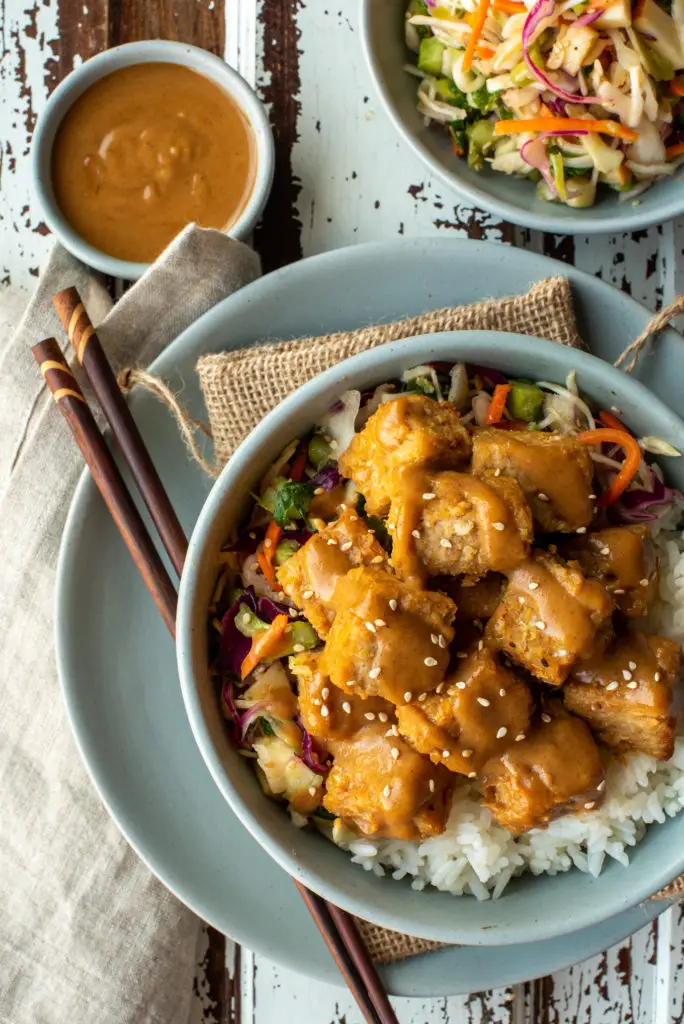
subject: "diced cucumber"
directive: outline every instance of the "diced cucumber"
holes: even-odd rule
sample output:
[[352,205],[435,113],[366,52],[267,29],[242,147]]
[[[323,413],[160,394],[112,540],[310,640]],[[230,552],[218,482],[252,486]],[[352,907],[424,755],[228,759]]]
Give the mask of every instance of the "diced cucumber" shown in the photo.
[[330,442],[323,434],[314,434],[309,443],[308,452],[308,459],[314,465],[317,470],[321,469],[330,459],[332,452]]
[[555,183],[559,193],[560,198],[565,201],[567,197],[565,185],[565,172],[562,155],[557,151],[549,153],[549,160]]
[[300,545],[295,541],[291,540],[283,540],[277,545],[275,553],[275,562],[277,566],[281,566],[295,554],[299,548]]
[[493,146],[494,123],[486,119],[482,119],[467,125],[466,132],[468,143],[468,166],[479,171],[484,165],[483,157],[486,151],[490,150]]
[[418,58],[418,69],[426,74],[437,76],[441,76],[443,65],[443,55],[446,47],[436,37],[432,36],[421,40]]
[[287,656],[299,652],[302,648],[307,650],[315,648],[320,644],[320,640],[313,627],[308,621],[295,621],[290,624],[289,630],[286,635],[290,642],[287,647],[279,652],[279,657]]
[[524,61],[521,61],[513,67],[510,73],[511,80],[516,87],[525,87],[534,81],[534,78],[529,69]]
[[268,628],[268,624],[261,619],[245,605],[240,605],[235,620],[235,625],[239,632],[247,637],[251,637],[258,633],[263,631]]
[[451,79],[442,76],[437,79],[435,85],[437,96],[440,100],[454,106],[465,110],[468,106],[468,98],[456,85]]
[[538,421],[541,417],[544,400],[544,395],[541,389],[531,382],[522,380],[511,381],[511,390],[508,395],[507,404],[508,410],[514,418],[529,423]]

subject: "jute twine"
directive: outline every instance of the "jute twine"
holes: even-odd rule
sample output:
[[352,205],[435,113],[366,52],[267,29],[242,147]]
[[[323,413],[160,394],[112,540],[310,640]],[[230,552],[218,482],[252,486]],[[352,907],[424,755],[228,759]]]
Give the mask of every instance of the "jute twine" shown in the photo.
[[[356,353],[402,338],[453,330],[495,330],[541,337],[574,348],[582,347],[575,319],[569,279],[560,277],[541,281],[523,295],[431,311],[406,320],[324,336],[265,343],[201,358],[196,367],[209,418],[209,427],[192,418],[165,382],[140,369],[125,370],[118,379],[123,392],[137,385],[155,395],[172,412],[190,454],[209,475],[216,476],[241,441],[284,397],[318,374]],[[393,932],[359,919],[356,924],[371,955],[377,963],[389,963],[446,945]],[[683,296],[653,317],[644,332],[626,348],[614,365],[632,373],[648,342],[684,310]],[[665,899],[684,895],[684,875],[652,898]],[[198,440],[199,433],[213,439],[214,461],[209,463]]]

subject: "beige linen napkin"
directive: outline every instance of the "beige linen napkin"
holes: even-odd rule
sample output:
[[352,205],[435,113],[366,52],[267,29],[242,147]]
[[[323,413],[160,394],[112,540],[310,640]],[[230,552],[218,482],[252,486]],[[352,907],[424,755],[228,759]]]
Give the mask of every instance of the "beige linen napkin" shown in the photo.
[[187,1024],[198,922],[151,874],[125,842],[103,808],[75,749],[60,697],[53,650],[53,595],[58,548],[68,507],[83,462],[39,376],[29,346],[50,334],[63,343],[64,335],[50,302],[53,293],[76,284],[116,370],[134,361],[144,366],[202,312],[260,274],[259,259],[251,249],[219,233],[190,227],[114,308],[100,280],[60,248],[55,248],[35,295],[14,337],[0,337],[0,678],[2,682],[0,724],[0,1022],[25,1024]]

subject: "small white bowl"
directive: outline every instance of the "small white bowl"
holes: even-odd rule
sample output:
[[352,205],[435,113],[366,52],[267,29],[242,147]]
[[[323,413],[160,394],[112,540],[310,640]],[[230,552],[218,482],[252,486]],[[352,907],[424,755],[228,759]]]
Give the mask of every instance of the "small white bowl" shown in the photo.
[[73,104],[90,86],[104,77],[122,68],[145,63],[172,63],[189,68],[215,83],[236,101],[252,126],[257,146],[256,175],[252,193],[241,215],[228,230],[232,237],[244,238],[252,232],[263,210],[271,190],[275,162],[273,136],[264,107],[246,81],[220,58],[200,48],[176,42],[156,40],[126,44],[100,53],[71,72],[53,92],[38,123],[34,134],[31,154],[33,186],[41,205],[45,221],[62,244],[83,262],[111,276],[131,280],[139,278],[150,265],[115,258],[89,244],[71,226],[64,217],[55,199],[51,177],[51,155],[56,133],[64,117]]

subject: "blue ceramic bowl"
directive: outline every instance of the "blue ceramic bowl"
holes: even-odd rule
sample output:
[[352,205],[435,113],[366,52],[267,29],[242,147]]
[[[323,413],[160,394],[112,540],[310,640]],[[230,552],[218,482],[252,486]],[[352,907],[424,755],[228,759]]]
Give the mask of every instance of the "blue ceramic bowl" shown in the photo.
[[416,61],[404,42],[404,18],[408,0],[360,0],[360,18],[361,34],[367,60],[378,90],[391,119],[405,140],[436,176],[453,189],[463,202],[485,210],[515,224],[557,234],[590,234],[631,231],[662,223],[684,213],[684,191],[679,170],[671,178],[658,183],[638,197],[636,206],[629,200],[621,202],[618,194],[608,189],[599,188],[596,205],[587,209],[575,209],[559,204],[545,202],[536,198],[535,185],[529,181],[486,169],[481,172],[471,170],[464,161],[455,157],[447,133],[435,126],[426,128],[416,106],[417,79],[403,70],[405,64]]
[[[633,852],[628,869],[611,861],[597,880],[575,869],[555,877],[527,875],[513,881],[498,901],[478,902],[474,897],[457,897],[434,890],[414,891],[407,882],[368,873],[313,829],[296,830],[282,806],[264,796],[252,767],[232,748],[207,663],[207,612],[215,583],[219,548],[247,505],[249,493],[287,440],[301,435],[349,388],[366,389],[399,376],[404,369],[426,361],[472,361],[498,368],[510,376],[563,381],[572,368],[577,370],[581,392],[602,407],[617,405],[637,435],[659,435],[681,450],[684,446],[684,423],[645,387],[594,356],[545,341],[501,332],[457,332],[429,335],[385,345],[349,359],[306,384],[272,411],[241,445],[213,487],[193,532],[180,590],[177,623],[177,653],[182,692],[194,736],[212,776],[229,805],[265,850],[292,876],[327,899],[361,917],[405,933],[450,943],[496,945],[544,940],[594,925],[640,903],[684,870],[684,816],[652,828]],[[668,460],[671,483],[684,489],[684,460]]]

